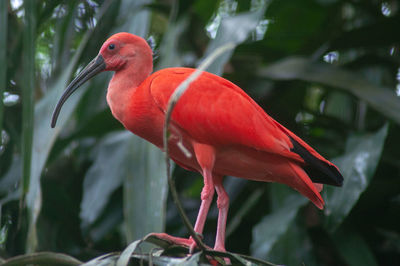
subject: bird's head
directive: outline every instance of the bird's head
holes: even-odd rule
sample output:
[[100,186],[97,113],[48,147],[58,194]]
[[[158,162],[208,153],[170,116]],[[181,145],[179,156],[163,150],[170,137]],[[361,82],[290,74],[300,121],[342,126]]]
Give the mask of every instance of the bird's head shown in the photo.
[[129,68],[130,72],[141,76],[145,76],[151,73],[152,69],[153,52],[152,49],[144,39],[138,36],[129,33],[121,32],[113,35],[105,41],[100,50],[98,55],[87,65],[67,87],[59,101],[53,113],[51,127],[55,127],[58,116],[63,105],[70,95],[83,84],[91,78],[103,71],[114,71],[118,72]]
[[129,65],[131,67],[141,68],[144,66],[152,65],[152,50],[148,43],[142,38],[138,36],[128,33],[123,32],[112,35],[109,39],[105,41],[101,48],[98,56],[102,57],[104,61],[106,71],[118,71],[123,69]]

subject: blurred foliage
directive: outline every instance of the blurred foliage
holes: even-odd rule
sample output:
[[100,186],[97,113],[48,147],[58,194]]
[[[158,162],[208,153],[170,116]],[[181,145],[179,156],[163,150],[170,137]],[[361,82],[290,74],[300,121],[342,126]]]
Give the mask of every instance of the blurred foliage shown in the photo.
[[[228,225],[227,250],[287,265],[400,265],[400,259],[400,34],[400,1],[312,0],[297,1],[259,0],[196,0],[140,1],[118,0],[34,0],[30,1],[5,0],[0,3],[0,100],[0,255],[11,266],[22,262],[73,265],[92,260],[88,265],[124,263],[136,247],[127,245],[153,231],[187,237],[187,232],[167,191],[163,156],[158,150],[129,133],[113,118],[105,102],[106,89],[110,74],[100,74],[72,97],[64,107],[56,129],[50,129],[51,113],[61,93],[73,76],[95,56],[103,41],[114,32],[125,31],[147,37],[152,35],[156,41],[159,57],[155,62],[155,69],[173,66],[196,67],[206,56],[238,34],[245,33],[235,51],[218,60],[210,69],[239,85],[271,115],[340,167],[345,179],[343,188],[325,188],[323,194],[327,207],[321,212],[296,192],[282,185],[262,183],[227,177],[224,183],[230,198]],[[199,207],[202,182],[200,174],[175,167],[173,173],[182,202],[190,219],[194,222]],[[162,252],[152,249],[152,258],[135,253],[132,263],[208,263],[210,255],[199,253],[189,259],[164,257],[160,254],[178,256],[186,253],[164,247]],[[215,235],[217,210],[215,203],[210,210],[204,233],[204,241],[212,247]],[[251,263],[247,258],[232,254],[231,261],[237,263]],[[121,251],[128,247],[121,257],[114,251]],[[24,254],[35,251],[44,253]]]

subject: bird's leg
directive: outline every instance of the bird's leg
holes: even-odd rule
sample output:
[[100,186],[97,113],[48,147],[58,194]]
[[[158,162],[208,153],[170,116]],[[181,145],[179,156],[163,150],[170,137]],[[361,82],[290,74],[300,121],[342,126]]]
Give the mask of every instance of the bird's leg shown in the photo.
[[[202,170],[202,174],[204,179],[204,186],[201,193],[201,204],[200,208],[195,225],[194,230],[197,234],[201,235],[203,231],[207,215],[213,198],[214,192],[214,184],[212,174],[212,170],[214,165],[215,157],[215,151],[213,147],[208,145],[197,143],[193,143],[194,150],[196,157],[198,163]],[[153,233],[152,235],[163,240],[172,244],[181,245],[189,247],[191,254],[196,246],[195,240],[191,237],[189,239],[170,236],[166,234],[162,233]]]
[[[193,145],[196,158],[201,168],[204,181],[204,186],[201,193],[201,200],[202,200],[200,208],[194,228],[195,232],[201,235],[203,231],[207,215],[213,198],[214,192],[214,187],[212,175],[212,170],[214,165],[215,157],[215,151],[213,147],[205,144],[195,143]],[[196,244],[193,240],[193,243],[190,248],[191,252],[195,248]]]
[[201,204],[194,228],[195,232],[199,234],[202,234],[209,209],[210,205],[211,205],[214,194],[214,187],[211,173],[208,172],[210,171],[203,171],[204,181],[204,185],[201,194]]
[[217,192],[218,195],[217,204],[219,210],[217,227],[217,231],[215,244],[214,249],[218,251],[222,251],[225,252],[225,238],[226,224],[229,205],[229,199],[228,195],[225,190],[222,183],[223,179],[223,176],[215,176],[214,183],[215,181],[215,188]]

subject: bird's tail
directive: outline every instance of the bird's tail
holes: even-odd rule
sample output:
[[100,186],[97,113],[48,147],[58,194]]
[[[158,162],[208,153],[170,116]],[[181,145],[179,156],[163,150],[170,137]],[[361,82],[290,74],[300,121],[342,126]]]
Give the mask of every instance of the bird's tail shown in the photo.
[[289,137],[292,144],[291,152],[298,154],[305,162],[304,170],[312,181],[319,184],[325,184],[337,186],[342,186],[343,182],[343,178],[338,168],[333,164],[327,160],[301,139],[289,130],[274,120],[276,126],[282,130]]
[[294,176],[298,177],[291,180],[291,184],[287,184],[290,186],[294,188],[300,193],[306,197],[316,205],[319,209],[323,209],[324,203],[324,201],[321,196],[319,192],[323,189],[323,184],[313,183],[310,178],[307,174],[302,168],[302,167],[295,163],[289,163],[290,166],[293,171]]

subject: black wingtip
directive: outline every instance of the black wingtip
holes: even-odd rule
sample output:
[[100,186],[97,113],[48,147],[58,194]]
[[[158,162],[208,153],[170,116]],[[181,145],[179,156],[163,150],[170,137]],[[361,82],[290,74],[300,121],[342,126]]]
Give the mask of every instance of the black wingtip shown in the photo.
[[308,150],[295,140],[291,137],[289,137],[293,145],[291,151],[296,153],[302,157],[306,164],[303,168],[313,182],[316,183],[331,185],[336,186],[343,186],[343,177],[336,167],[312,155]]

